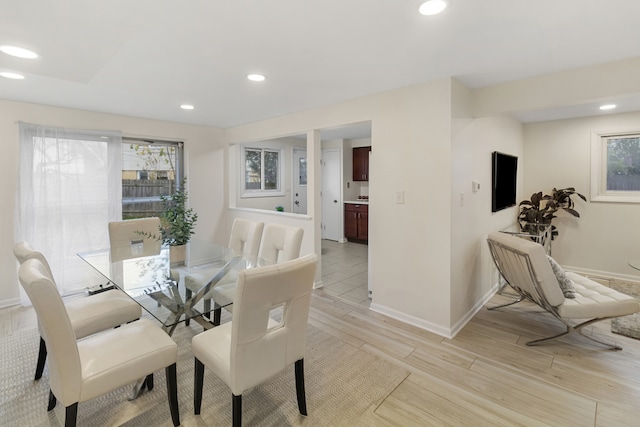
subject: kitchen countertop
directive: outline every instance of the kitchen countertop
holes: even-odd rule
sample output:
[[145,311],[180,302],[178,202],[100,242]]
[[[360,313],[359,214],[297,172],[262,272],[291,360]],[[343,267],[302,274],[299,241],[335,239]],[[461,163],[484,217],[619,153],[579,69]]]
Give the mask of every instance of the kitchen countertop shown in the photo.
[[344,201],[344,203],[355,204],[362,204],[367,205],[369,204],[369,200],[367,199],[363,200],[349,201]]

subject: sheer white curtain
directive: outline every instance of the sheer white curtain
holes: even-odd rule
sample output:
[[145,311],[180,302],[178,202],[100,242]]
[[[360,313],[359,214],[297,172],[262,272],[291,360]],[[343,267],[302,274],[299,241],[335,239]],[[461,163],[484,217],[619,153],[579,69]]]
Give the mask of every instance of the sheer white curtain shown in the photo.
[[[91,268],[77,256],[77,252],[109,247],[107,221],[121,219],[122,212],[121,167],[122,137],[120,133],[109,131],[92,131],[58,128],[20,122],[19,173],[16,199],[15,222],[15,242],[26,241],[46,256],[49,261],[61,294],[66,295],[82,291],[86,287],[104,280],[95,275],[91,276]],[[26,295],[20,288],[22,304],[30,304]]]

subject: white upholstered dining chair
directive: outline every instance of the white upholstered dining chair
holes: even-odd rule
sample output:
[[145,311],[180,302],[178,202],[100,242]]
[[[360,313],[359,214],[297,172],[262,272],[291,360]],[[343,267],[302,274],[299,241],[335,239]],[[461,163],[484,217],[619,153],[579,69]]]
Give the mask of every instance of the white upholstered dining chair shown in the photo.
[[19,267],[19,280],[34,306],[49,353],[50,386],[49,411],[54,408],[58,399],[65,407],[65,427],[76,426],[78,403],[92,399],[143,378],[151,390],[153,382],[153,373],[161,369],[166,369],[168,401],[174,426],[180,425],[177,392],[176,366],[177,354],[177,344],[160,328],[147,319],[141,319],[114,329],[104,331],[77,341],[71,322],[53,279],[42,262],[37,259],[28,259]]
[[235,255],[241,255],[247,257],[254,257],[258,255],[264,226],[264,222],[245,220],[247,219],[235,218],[233,222],[228,245],[231,248]]
[[[74,298],[64,304],[76,338],[80,339],[104,330],[113,328],[126,323],[139,319],[141,315],[141,307],[128,296],[119,290],[112,289],[84,298]],[[30,259],[37,259],[42,263],[49,276],[53,277],[48,261],[42,253],[33,249],[28,242],[20,242],[15,245],[13,250],[15,258],[21,264]],[[35,380],[41,379],[43,372],[47,354],[47,348],[42,331],[42,326],[38,323],[40,334],[40,346],[35,375]]]
[[[232,251],[234,256],[242,256],[248,259],[253,259],[257,258],[259,250],[264,227],[264,222],[245,220],[247,219],[235,218],[232,226],[228,246]],[[207,282],[212,275],[220,269],[215,269],[187,275],[185,277],[186,299],[191,298],[192,294],[198,292]],[[224,284],[230,282],[235,285],[236,276],[229,272],[230,277],[225,277],[223,283],[219,283],[216,287],[229,286]],[[215,295],[210,291],[204,298],[205,311],[210,311],[211,298]],[[219,321],[220,309],[216,309],[214,323]],[[185,325],[189,325],[188,319]]]
[[[300,414],[307,415],[304,385],[304,358],[307,326],[311,296],[318,258],[314,253],[303,257],[278,264],[241,271],[238,276],[232,321],[197,335],[192,340],[191,346],[195,359],[194,413],[200,414],[205,366],[230,387],[232,394],[233,426],[241,426],[242,393],[269,379],[294,363],[298,406]],[[271,310],[282,307],[282,317],[279,322],[270,318]]]
[[[265,225],[258,254],[258,261],[264,265],[276,264],[276,263],[289,261],[299,257],[304,230],[300,228],[269,223]],[[225,283],[214,287],[210,293],[212,299],[218,303],[218,305],[225,306],[228,311],[232,311],[236,282],[234,277],[231,283]],[[219,325],[221,314],[221,308],[215,308],[213,321],[214,325]]]
[[269,263],[277,263],[291,260],[299,257],[304,230],[301,228],[269,223],[265,225],[264,231],[258,255],[260,259],[265,260]]
[[[138,257],[159,254],[161,250],[162,242],[160,238],[160,230],[161,222],[158,217],[150,217],[148,218],[143,218],[109,222],[108,227],[110,243],[111,257],[112,262]],[[157,236],[157,239],[151,236]]]

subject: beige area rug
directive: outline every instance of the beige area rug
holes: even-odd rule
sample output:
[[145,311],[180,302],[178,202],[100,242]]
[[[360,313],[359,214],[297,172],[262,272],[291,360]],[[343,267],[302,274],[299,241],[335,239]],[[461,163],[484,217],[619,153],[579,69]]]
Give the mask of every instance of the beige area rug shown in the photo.
[[[640,312],[631,315],[615,318],[611,320],[611,332],[637,339],[640,339]],[[640,283],[617,280],[611,280],[610,287],[618,291],[636,298],[636,299],[640,298]]]
[[[373,407],[379,405],[408,375],[407,371],[346,343],[327,333],[309,325],[307,336],[307,350],[305,360],[305,377],[308,417],[301,416],[298,411],[295,390],[294,366],[275,378],[243,394],[243,425],[277,426],[300,425],[327,426],[352,426],[358,424],[358,418]],[[48,395],[48,372],[46,368],[43,378],[37,382],[33,380],[39,337],[36,329],[18,332],[0,339],[0,426],[63,426],[64,409],[60,403],[50,414],[46,410]],[[127,400],[131,388],[127,386],[96,399],[78,405],[78,426],[172,426],[167,399],[165,373],[161,371],[155,374],[155,389],[145,393],[133,402]],[[193,358],[189,345],[191,338],[202,330],[199,325],[188,326],[180,325],[172,337],[180,346],[178,364],[178,388],[181,421],[183,426],[218,426],[231,425],[231,394],[229,389],[209,371],[205,370],[205,380],[201,416],[193,415]]]

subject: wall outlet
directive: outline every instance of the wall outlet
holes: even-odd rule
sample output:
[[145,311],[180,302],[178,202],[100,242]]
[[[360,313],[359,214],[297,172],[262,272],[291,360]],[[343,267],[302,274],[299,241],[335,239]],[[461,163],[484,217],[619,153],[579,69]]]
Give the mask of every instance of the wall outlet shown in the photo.
[[396,204],[404,204],[404,191],[400,190],[398,191],[396,191]]
[[472,180],[472,189],[473,193],[474,193],[478,192],[480,188],[480,184],[479,182],[474,180],[473,182]]

